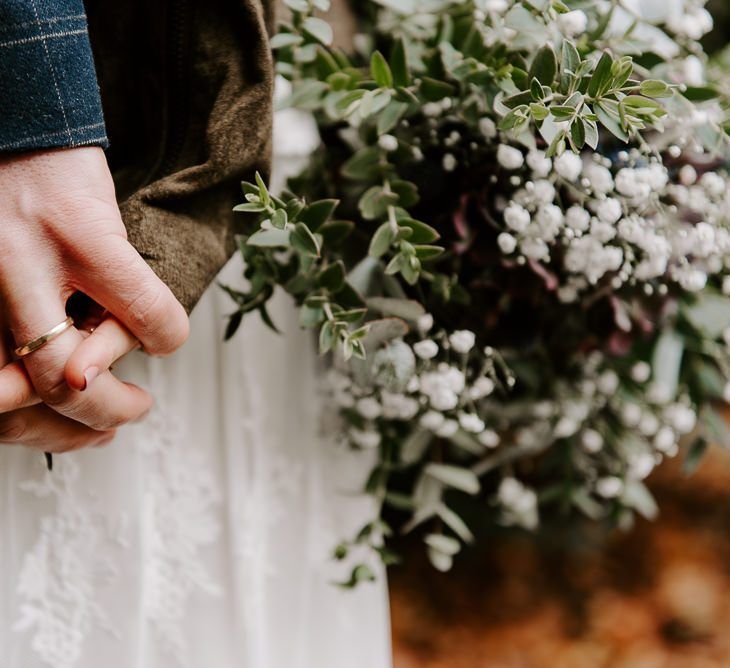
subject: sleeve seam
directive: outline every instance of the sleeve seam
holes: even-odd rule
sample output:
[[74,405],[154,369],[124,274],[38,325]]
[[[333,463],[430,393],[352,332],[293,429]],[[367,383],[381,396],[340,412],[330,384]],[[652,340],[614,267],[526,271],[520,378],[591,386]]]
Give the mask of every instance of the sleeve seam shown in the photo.
[[[29,136],[23,138],[0,146],[0,151],[6,151],[21,148],[25,146],[29,147],[37,143],[41,143],[45,140],[52,140],[63,136],[69,138],[71,143],[68,147],[79,146],[89,142],[86,139],[80,142],[75,142],[72,136],[84,133],[86,131],[104,127],[104,122],[99,122],[90,125],[78,126],[71,128],[67,131],[66,129]],[[98,137],[93,138],[89,141],[95,142],[100,141],[108,141],[105,132]]]

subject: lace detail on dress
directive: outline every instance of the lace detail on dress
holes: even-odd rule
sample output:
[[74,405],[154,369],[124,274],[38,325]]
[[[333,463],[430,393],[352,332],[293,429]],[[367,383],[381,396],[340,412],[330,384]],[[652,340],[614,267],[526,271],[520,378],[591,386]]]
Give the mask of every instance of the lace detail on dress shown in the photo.
[[94,626],[111,631],[111,626],[104,612],[97,603],[95,593],[97,586],[111,579],[115,572],[107,551],[109,541],[123,539],[117,532],[124,522],[117,522],[116,530],[104,522],[103,516],[94,513],[95,496],[80,489],[79,465],[70,457],[56,457],[53,473],[45,471],[41,478],[20,483],[20,488],[42,498],[53,497],[56,506],[55,513],[41,519],[39,535],[34,545],[24,558],[19,577],[18,592],[21,599],[20,618],[13,628],[17,631],[33,630],[32,647],[43,662],[54,668],[73,668],[81,658],[85,639]]
[[196,589],[219,596],[221,591],[204,566],[201,553],[203,548],[214,543],[221,532],[216,510],[220,500],[220,494],[207,462],[204,449],[187,442],[183,428],[184,416],[174,415],[165,408],[166,389],[163,382],[162,361],[150,358],[151,392],[160,402],[144,425],[139,447],[149,460],[144,465],[146,470],[145,495],[143,503],[144,587],[145,596],[143,610],[145,617],[157,632],[165,650],[170,653],[181,667],[190,665],[183,627],[188,601]]

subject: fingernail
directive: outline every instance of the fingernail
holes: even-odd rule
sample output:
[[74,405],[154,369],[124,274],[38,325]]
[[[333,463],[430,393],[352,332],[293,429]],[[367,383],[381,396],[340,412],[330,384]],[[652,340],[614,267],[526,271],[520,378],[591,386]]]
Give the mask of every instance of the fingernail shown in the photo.
[[95,366],[91,366],[84,372],[84,376],[85,384],[83,390],[87,389],[93,381],[99,374],[99,368]]

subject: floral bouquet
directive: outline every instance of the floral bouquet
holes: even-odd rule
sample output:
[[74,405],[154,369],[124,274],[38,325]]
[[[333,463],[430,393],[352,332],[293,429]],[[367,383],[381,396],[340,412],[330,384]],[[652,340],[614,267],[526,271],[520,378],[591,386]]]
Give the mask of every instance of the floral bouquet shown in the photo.
[[[282,286],[300,306],[301,325],[318,329],[320,351],[335,353],[327,382],[344,438],[352,447],[377,449],[378,459],[366,488],[378,501],[379,516],[336,550],[342,558],[357,544],[369,545],[390,561],[386,538],[394,529],[422,531],[432,564],[445,571],[477,525],[494,522],[534,529],[542,517],[573,512],[628,527],[635,512],[651,519],[658,509],[643,481],[663,459],[676,456],[686,436],[686,469],[694,468],[709,442],[730,445],[730,435],[714,404],[727,395],[730,376],[730,239],[725,86],[717,69],[711,71],[698,41],[713,25],[702,0],[383,0],[357,3],[361,30],[350,53],[332,47],[332,28],[315,12],[328,10],[328,0],[287,0],[292,18],[272,40],[280,73],[293,84],[287,105],[314,113],[323,141],[304,173],[289,183],[293,194],[271,196],[262,180],[244,186],[245,202],[236,209],[258,216],[240,242],[248,288],[229,291],[239,306],[228,327],[231,336],[245,313],[256,311],[273,327],[265,306],[275,287]],[[366,565],[358,565],[348,585],[372,576]]]

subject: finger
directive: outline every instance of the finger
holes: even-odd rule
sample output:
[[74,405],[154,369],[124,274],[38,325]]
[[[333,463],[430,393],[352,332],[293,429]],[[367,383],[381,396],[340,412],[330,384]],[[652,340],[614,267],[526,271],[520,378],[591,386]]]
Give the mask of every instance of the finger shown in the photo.
[[95,431],[79,423],[64,417],[46,406],[36,406],[0,415],[0,443],[25,445],[54,453],[66,452],[84,447],[101,445],[111,441],[115,434],[114,430]]
[[5,413],[34,405],[42,402],[37,394],[26,369],[21,362],[13,362],[0,369],[0,415]]
[[[82,334],[73,327],[35,351],[21,359],[40,399],[61,414],[97,430],[106,430],[137,419],[152,407],[152,397],[140,388],[120,381],[107,371],[99,375],[90,391],[79,393],[70,388],[66,382],[64,371],[68,359],[83,340]],[[2,290],[7,297],[7,315],[17,342],[22,345],[45,332],[65,318],[64,300],[58,289],[50,287],[50,275],[36,272],[37,275],[14,281],[15,290]]]
[[167,355],[178,349],[186,341],[189,331],[188,315],[170,290],[157,276],[132,246],[122,236],[108,235],[98,242],[104,245],[103,250],[78,259],[80,266],[80,274],[74,277],[79,289],[103,306],[123,323],[141,343],[146,352],[156,355]]
[[76,349],[66,363],[65,376],[67,382],[71,388],[81,391],[85,390],[98,375],[107,370],[119,359],[140,346],[139,341],[114,317],[108,316]]

